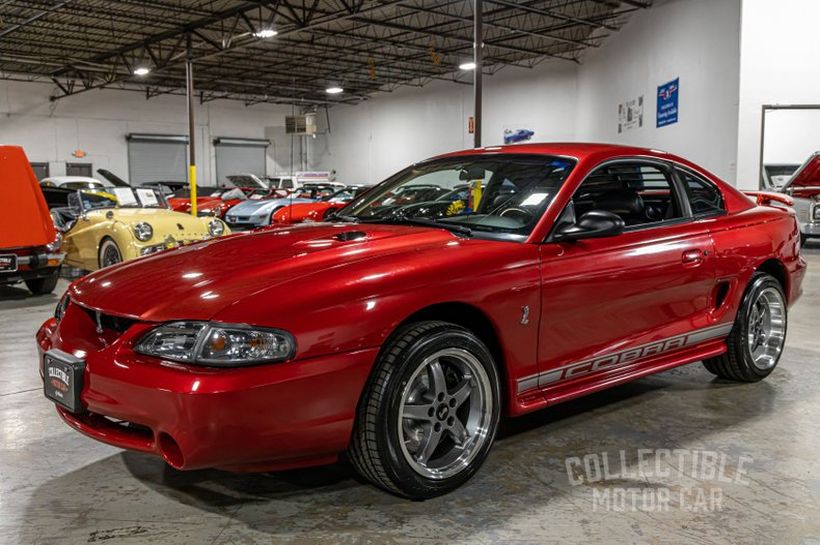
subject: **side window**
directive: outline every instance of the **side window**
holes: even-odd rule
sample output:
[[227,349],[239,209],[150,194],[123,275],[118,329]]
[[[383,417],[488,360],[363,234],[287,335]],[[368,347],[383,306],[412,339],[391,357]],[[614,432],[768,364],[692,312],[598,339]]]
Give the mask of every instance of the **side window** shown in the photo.
[[689,202],[694,216],[699,217],[717,214],[725,212],[725,207],[722,195],[717,187],[713,184],[703,179],[688,171],[682,170],[678,170],[684,182],[686,189]]
[[627,227],[645,225],[684,217],[680,208],[675,185],[672,181],[670,171],[664,167],[640,161],[631,161],[603,165],[592,172],[582,183],[573,197],[576,218],[591,210],[603,210],[619,215],[624,221]]

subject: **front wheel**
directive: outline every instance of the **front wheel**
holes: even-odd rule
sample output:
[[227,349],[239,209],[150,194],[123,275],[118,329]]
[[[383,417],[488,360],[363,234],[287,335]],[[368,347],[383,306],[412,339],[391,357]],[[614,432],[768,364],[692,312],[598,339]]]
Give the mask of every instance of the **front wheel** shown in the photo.
[[35,295],[45,295],[53,292],[58,282],[59,273],[58,271],[47,277],[38,278],[25,280],[25,283],[28,289]]
[[489,350],[472,332],[454,324],[432,321],[408,325],[397,333],[386,346],[376,365],[359,407],[349,454],[350,460],[359,473],[372,483],[393,493],[414,499],[426,499],[450,492],[468,480],[478,469],[489,453],[499,421],[501,400],[499,374]]
[[724,379],[746,382],[756,382],[768,376],[775,368],[781,356],[785,342],[787,327],[787,305],[783,289],[779,282],[769,274],[759,272],[754,275],[744,295],[732,330],[727,340],[727,350],[724,354],[704,361],[704,366],[712,373]]
[[106,238],[102,243],[100,247],[98,259],[100,268],[108,267],[119,263],[123,261],[121,252],[118,246],[112,239]]

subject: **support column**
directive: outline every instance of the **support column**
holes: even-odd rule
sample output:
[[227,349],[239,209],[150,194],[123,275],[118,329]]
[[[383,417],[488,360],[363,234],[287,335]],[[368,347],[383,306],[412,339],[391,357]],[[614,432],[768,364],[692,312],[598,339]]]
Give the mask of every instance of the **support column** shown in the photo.
[[197,215],[197,194],[196,171],[196,155],[195,148],[196,144],[195,135],[194,94],[193,71],[193,65],[189,54],[186,64],[186,89],[188,113],[188,120],[189,128],[188,132],[189,144],[189,172],[188,172],[190,188],[191,214],[196,217]]
[[474,0],[474,61],[475,65],[474,76],[474,148],[481,148],[482,116],[482,86],[483,64],[483,23],[482,0]]

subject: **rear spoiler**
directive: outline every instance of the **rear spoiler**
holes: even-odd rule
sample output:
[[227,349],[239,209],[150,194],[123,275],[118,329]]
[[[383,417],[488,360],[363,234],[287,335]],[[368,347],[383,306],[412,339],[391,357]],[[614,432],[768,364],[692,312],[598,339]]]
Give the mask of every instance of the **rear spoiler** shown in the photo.
[[771,206],[777,203],[791,207],[794,205],[794,201],[790,196],[780,193],[761,191],[743,191],[744,194],[755,199],[757,205],[764,205]]

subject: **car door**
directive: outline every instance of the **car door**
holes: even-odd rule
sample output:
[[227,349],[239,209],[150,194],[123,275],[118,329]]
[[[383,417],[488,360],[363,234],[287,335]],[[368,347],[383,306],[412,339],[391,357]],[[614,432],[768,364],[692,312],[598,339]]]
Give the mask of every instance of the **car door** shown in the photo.
[[[539,334],[539,387],[559,388],[600,375],[601,380],[620,373],[648,357],[677,346],[676,337],[710,327],[709,311],[715,284],[715,271],[712,240],[708,231],[694,220],[683,191],[670,166],[660,161],[629,159],[608,162],[598,166],[578,188],[567,212],[580,214],[591,209],[605,209],[623,216],[627,224],[625,231],[617,236],[562,242],[547,242],[541,245],[542,273],[542,315]],[[636,193],[645,210],[644,215],[620,206],[610,193],[619,191],[634,201]]]

